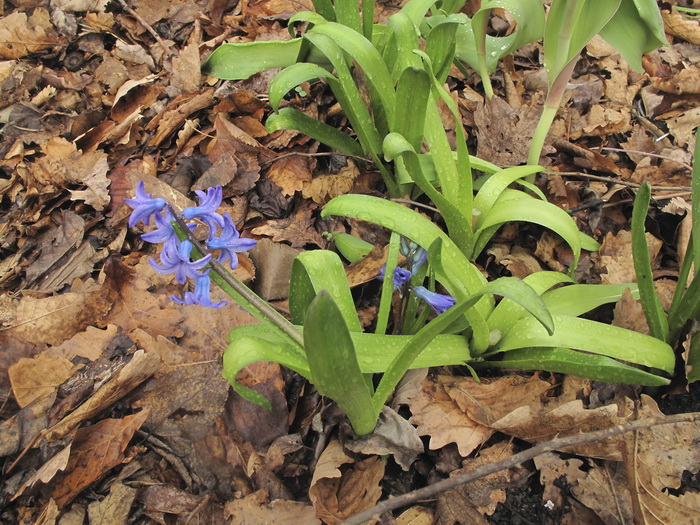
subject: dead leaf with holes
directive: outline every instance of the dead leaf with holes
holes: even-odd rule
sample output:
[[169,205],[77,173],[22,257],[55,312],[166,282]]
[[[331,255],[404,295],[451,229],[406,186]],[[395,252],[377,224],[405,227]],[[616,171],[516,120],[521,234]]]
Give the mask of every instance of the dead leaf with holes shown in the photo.
[[[316,516],[322,519],[326,524],[334,524],[353,515],[368,509],[377,503],[382,494],[380,483],[384,475],[385,462],[376,456],[357,462],[345,454],[339,441],[333,440],[329,444],[319,458],[311,483],[309,491],[309,497],[316,511]],[[340,467],[348,464],[353,464],[341,473]]]
[[71,452],[65,474],[55,481],[52,496],[60,508],[64,507],[85,488],[105,475],[114,467],[120,464],[125,460],[124,451],[136,431],[144,424],[150,412],[146,409],[138,413],[119,419],[105,419],[94,425],[80,429],[77,433],[71,445]]

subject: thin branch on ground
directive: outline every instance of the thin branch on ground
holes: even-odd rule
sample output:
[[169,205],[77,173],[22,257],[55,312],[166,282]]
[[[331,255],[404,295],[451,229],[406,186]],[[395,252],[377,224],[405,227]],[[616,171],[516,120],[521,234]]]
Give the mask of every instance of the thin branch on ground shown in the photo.
[[459,486],[495,473],[521,464],[545,453],[592,443],[630,432],[659,425],[684,423],[700,421],[700,413],[681,414],[642,419],[596,431],[584,433],[543,442],[501,461],[480,467],[470,471],[400,496],[391,498],[382,502],[367,510],[340,522],[340,525],[360,525],[369,520],[375,519],[387,512],[430,498]]
[[[616,179],[612,177],[601,176],[577,172],[559,172],[550,170],[546,170],[541,173],[548,175],[559,175],[565,177],[576,177],[605,182],[621,185],[633,188],[638,188],[642,185],[637,183]],[[652,191],[691,191],[691,188],[687,186],[652,186]]]
[[651,153],[638,150],[624,149],[620,148],[608,147],[602,147],[601,150],[604,151],[609,151],[620,152],[628,154],[631,153],[645,156],[658,158],[675,162],[684,166],[687,170],[692,171],[692,167],[688,164],[668,156]]

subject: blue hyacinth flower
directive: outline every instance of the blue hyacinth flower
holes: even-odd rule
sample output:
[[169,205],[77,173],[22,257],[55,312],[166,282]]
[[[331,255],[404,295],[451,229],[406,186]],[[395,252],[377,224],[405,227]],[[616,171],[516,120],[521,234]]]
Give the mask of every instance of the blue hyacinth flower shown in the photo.
[[236,229],[232,219],[228,213],[224,213],[224,226],[221,235],[213,238],[206,242],[208,250],[222,250],[217,260],[224,265],[228,260],[231,269],[236,269],[238,261],[237,253],[241,253],[252,249],[258,243],[253,239],[245,238],[241,238],[239,233]]
[[145,192],[144,181],[138,181],[135,193],[136,199],[123,199],[126,204],[133,208],[129,221],[129,227],[134,227],[137,223],[141,221],[146,225],[150,225],[152,215],[159,212],[165,208],[167,203],[165,199],[161,198],[154,198],[149,194]]
[[194,292],[186,292],[183,299],[177,296],[172,296],[171,299],[177,303],[189,305],[200,305],[206,307],[219,308],[229,304],[225,301],[215,303],[211,301],[210,294],[211,279],[208,275],[204,275],[195,279],[195,288]]
[[211,253],[196,261],[191,261],[190,257],[192,249],[192,244],[186,240],[178,244],[175,240],[169,240],[164,246],[161,252],[160,259],[162,264],[158,264],[152,257],[149,262],[154,269],[159,273],[165,274],[174,273],[176,281],[183,285],[187,278],[191,278],[195,279],[207,274],[208,269],[203,274],[198,271],[202,269],[209,263],[211,257]]

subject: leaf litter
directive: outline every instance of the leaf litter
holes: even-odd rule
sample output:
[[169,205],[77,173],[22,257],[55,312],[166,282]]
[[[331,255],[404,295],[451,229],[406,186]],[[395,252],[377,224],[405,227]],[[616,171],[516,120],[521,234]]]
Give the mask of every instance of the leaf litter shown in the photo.
[[[698,410],[698,387],[679,383],[654,394],[552,374],[487,374],[479,384],[456,369],[412,372],[404,379],[374,434],[355,441],[312,388],[275,364],[259,363],[246,369],[244,382],[272,400],[273,412],[260,411],[231,392],[218,369],[227,329],[252,322],[235,304],[213,312],[174,304],[168,297],[183,290],[146,263],[153,253],[126,225],[129,211],[123,202],[141,179],[151,191],[185,208],[195,189],[223,185],[226,207],[245,234],[286,249],[303,250],[329,246],[321,234],[331,226],[375,243],[371,257],[347,270],[354,287],[372,281],[386,256],[387,234],[359,221],[319,221],[318,208],[336,194],[377,191],[378,174],[365,163],[319,152],[317,143],[293,131],[266,132],[268,74],[237,83],[221,83],[200,74],[199,65],[219,42],[282,38],[291,11],[287,2],[226,3],[170,0],[139,3],[133,10],[127,2],[29,2],[0,12],[0,82],[3,91],[0,194],[3,199],[1,283],[3,395],[0,449],[6,460],[2,522],[71,520],[143,522],[277,523],[336,523],[387,498],[505,458],[539,442],[635,420],[678,410]],[[630,183],[652,182],[661,205],[674,199],[675,207],[653,209],[648,239],[658,289],[670,298],[678,271],[676,252],[686,250],[690,153],[698,118],[698,24],[662,8],[671,45],[644,56],[645,75],[634,73],[600,38],[588,45],[545,147],[549,200],[573,212],[577,222],[604,243],[600,253],[583,259],[577,277],[582,282],[626,282],[633,279],[629,238]],[[509,468],[396,512],[396,523],[512,523],[529,521],[609,523],[688,523],[700,520],[698,425],[684,423],[644,429],[590,445],[540,455],[533,463]],[[545,90],[536,64],[532,48],[502,65],[503,93],[485,102],[476,83],[453,70],[449,83],[479,156],[502,165],[521,163],[528,154],[511,137],[531,134]],[[548,232],[507,224],[479,262],[488,274],[525,276],[542,268],[562,270],[571,258],[570,251]],[[644,331],[639,304],[628,294],[611,310],[594,312],[617,325]],[[244,260],[237,271],[242,280],[286,272],[263,257]],[[310,116],[331,112],[318,85],[296,100]],[[379,3],[376,16],[384,21],[396,8]],[[363,315],[371,317],[377,306],[363,294]],[[270,292],[283,310],[284,294]]]

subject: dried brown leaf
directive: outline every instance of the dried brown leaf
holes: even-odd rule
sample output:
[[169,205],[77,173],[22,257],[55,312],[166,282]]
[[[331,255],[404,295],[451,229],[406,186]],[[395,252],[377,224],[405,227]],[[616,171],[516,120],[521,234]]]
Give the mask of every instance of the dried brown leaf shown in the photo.
[[132,437],[145,421],[149,414],[149,410],[145,409],[139,413],[127,416],[122,419],[105,419],[94,425],[81,429],[77,432],[72,444],[70,458],[66,469],[68,473],[55,483],[56,487],[52,495],[59,507],[64,507],[84,489],[93,482],[101,478],[112,468],[123,462],[125,458],[123,453]]
[[[376,504],[381,496],[380,482],[384,476],[385,462],[375,456],[355,463],[342,451],[342,445],[335,439],[328,446],[319,459],[309,491],[309,497],[316,511],[316,516],[322,519],[325,523],[333,524],[369,508]],[[341,473],[338,467],[349,462],[353,462],[354,466]]]
[[417,426],[418,434],[430,436],[429,448],[435,450],[453,442],[457,444],[460,454],[465,457],[487,440],[494,433],[491,429],[471,419],[448,394],[443,383],[427,377],[417,389],[409,393],[406,389],[401,393],[403,398],[413,414],[409,421]]
[[43,353],[33,359],[23,358],[9,368],[8,372],[14,395],[19,406],[24,407],[36,400],[53,392],[80,367],[71,363],[68,359],[56,356],[52,357]]

